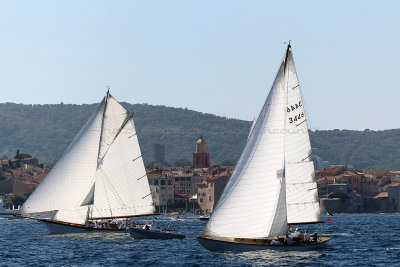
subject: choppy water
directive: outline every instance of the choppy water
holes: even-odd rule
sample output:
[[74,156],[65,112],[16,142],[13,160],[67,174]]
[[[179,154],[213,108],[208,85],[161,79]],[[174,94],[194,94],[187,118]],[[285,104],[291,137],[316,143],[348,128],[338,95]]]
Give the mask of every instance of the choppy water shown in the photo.
[[[198,216],[179,216],[183,220],[173,221],[171,217],[158,217],[159,223],[165,225],[170,224],[179,231],[186,234],[187,238],[183,240],[134,240],[127,234],[97,233],[61,235],[48,235],[45,226],[38,222],[27,220],[0,220],[0,266],[21,265],[27,266],[46,265],[60,266],[64,265],[73,266],[115,265],[156,266],[269,266],[360,266],[364,265],[373,266],[400,266],[400,214],[336,214],[324,227],[324,233],[335,235],[324,249],[302,252],[264,251],[240,253],[211,253],[199,245],[195,238],[201,232],[206,222],[198,220]],[[321,232],[321,227],[316,227],[317,232]]]

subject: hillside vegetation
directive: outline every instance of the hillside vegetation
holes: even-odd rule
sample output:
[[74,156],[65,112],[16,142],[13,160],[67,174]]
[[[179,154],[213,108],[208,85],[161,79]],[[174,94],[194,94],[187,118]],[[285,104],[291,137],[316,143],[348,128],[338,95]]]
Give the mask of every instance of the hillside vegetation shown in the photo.
[[[238,159],[244,146],[251,123],[247,121],[226,118],[185,109],[143,104],[132,104],[122,103],[127,109],[134,112],[135,122],[144,160],[147,164],[153,161],[153,145],[157,143],[164,144],[166,161],[172,164],[180,162],[184,163],[191,162],[194,149],[194,144],[202,133],[208,144],[208,149],[211,154],[211,160],[216,164],[234,164]],[[29,105],[9,103],[0,104],[0,158],[12,158],[17,150],[31,154],[48,164],[54,164],[61,155],[76,134],[95,109],[97,104],[72,105],[68,104],[44,105]],[[359,169],[368,168],[400,169],[400,128],[395,130],[375,131],[366,130],[362,131],[340,130],[318,131],[310,132],[312,147],[316,148],[315,153],[332,164],[350,164]]]

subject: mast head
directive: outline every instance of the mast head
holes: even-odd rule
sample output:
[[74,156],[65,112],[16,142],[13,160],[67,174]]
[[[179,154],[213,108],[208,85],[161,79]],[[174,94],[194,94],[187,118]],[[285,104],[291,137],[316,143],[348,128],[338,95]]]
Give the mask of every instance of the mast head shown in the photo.
[[291,40],[287,41],[289,42],[284,42],[285,45],[287,45],[287,50],[291,49]]

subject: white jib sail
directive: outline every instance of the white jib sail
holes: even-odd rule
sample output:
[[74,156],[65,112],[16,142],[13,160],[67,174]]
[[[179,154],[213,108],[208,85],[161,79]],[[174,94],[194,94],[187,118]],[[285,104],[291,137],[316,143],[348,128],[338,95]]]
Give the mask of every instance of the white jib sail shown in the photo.
[[320,211],[313,162],[311,156],[311,148],[308,130],[308,126],[304,104],[301,93],[297,75],[291,50],[289,48],[287,59],[287,110],[285,149],[286,169],[286,195],[288,219],[288,223],[307,223],[320,221]]
[[92,186],[95,175],[97,163],[97,157],[100,137],[102,116],[105,101],[103,100],[97,109],[78,134],[57,163],[39,186],[35,190],[25,202],[21,208],[21,213],[26,215],[30,214],[61,210],[69,210],[80,206],[82,202],[82,197],[87,194]]
[[154,209],[148,181],[132,116],[110,95],[104,116],[102,141],[100,146],[99,163],[97,168],[95,181],[94,200],[93,206],[90,213],[90,218],[118,217],[131,216],[154,213]]
[[284,162],[285,136],[284,132],[286,111],[286,101],[284,71],[284,63],[282,63],[266,101],[251,133],[249,139],[229,182],[212,216],[204,229],[203,234],[218,237],[235,237],[260,238],[285,234],[287,230],[287,219],[285,188],[285,169]]

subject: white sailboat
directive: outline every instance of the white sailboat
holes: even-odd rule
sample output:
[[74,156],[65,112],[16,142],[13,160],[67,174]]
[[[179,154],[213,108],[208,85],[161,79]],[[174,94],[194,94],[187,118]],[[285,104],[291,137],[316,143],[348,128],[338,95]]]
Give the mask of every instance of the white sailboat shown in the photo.
[[259,115],[252,128],[245,148],[218,204],[198,241],[206,248],[210,250],[232,250],[285,249],[308,249],[322,244],[333,238],[329,236],[320,236],[316,240],[304,242],[299,240],[292,245],[285,245],[284,238],[288,231],[288,225],[294,224],[317,223],[321,222],[318,196],[313,164],[311,157],[311,151],[306,114],[295,67],[290,42],[272,87]]
[[51,171],[21,207],[21,214],[25,216],[50,216],[50,218],[42,219],[34,218],[45,223],[51,233],[60,233],[81,232],[89,230],[119,231],[117,225],[95,224],[101,220],[118,219],[155,214],[150,190],[133,119],[133,115],[120,105],[108,91],[101,103],[80,131]]

